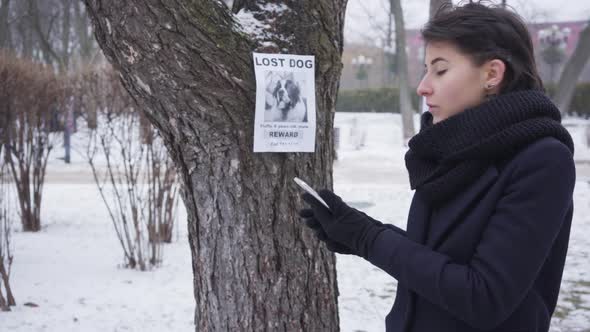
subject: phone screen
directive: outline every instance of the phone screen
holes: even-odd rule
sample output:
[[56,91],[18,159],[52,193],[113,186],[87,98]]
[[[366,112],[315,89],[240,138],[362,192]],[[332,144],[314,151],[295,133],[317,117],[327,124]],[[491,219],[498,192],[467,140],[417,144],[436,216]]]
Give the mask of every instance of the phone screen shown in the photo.
[[330,210],[330,208],[326,202],[320,197],[318,193],[305,182],[297,177],[295,177],[294,180],[300,187],[315,198],[327,208]]

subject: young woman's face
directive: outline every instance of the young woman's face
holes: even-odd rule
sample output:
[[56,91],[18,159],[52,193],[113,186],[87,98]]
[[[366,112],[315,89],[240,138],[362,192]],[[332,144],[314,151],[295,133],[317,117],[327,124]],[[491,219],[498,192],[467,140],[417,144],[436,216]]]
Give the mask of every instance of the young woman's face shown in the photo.
[[425,97],[429,110],[433,117],[434,124],[463,111],[467,108],[480,104],[484,99],[487,92],[485,88],[488,76],[484,66],[476,67],[470,59],[459,51],[454,45],[448,42],[431,42],[426,45],[425,60],[425,74],[417,89],[419,95]]

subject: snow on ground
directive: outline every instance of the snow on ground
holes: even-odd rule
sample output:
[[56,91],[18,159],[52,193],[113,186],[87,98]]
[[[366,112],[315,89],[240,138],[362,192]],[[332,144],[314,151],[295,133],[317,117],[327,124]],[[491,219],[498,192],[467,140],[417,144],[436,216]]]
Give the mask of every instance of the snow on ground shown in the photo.
[[[0,331],[30,332],[35,331],[194,331],[193,322],[194,306],[190,252],[187,242],[186,214],[182,207],[174,242],[164,248],[164,267],[148,272],[131,271],[117,266],[123,259],[110,221],[84,160],[78,154],[73,154],[73,164],[65,166],[57,158],[62,152],[57,148],[49,165],[42,212],[44,229],[36,234],[16,232],[13,237],[15,259],[11,279],[18,306],[7,313],[0,313]],[[335,191],[348,202],[380,220],[405,228],[407,213],[412,195],[404,166],[399,115],[338,113],[334,124],[340,128],[340,147],[334,167]],[[590,249],[590,150],[585,145],[584,131],[587,121],[579,119],[566,119],[566,124],[576,143],[576,159],[578,163],[578,180],[575,191],[575,207],[570,246],[558,307],[552,323],[552,332],[576,332],[590,328],[590,273],[587,262]],[[396,281],[363,260],[352,256],[337,255],[338,284],[340,289],[339,306],[342,331],[384,331],[384,319],[395,299]],[[364,131],[366,143],[359,150],[355,148]],[[39,307],[22,306],[27,302],[37,303]]]
[[[160,269],[144,273],[122,268],[116,265],[122,262],[122,253],[110,220],[94,184],[56,184],[47,184],[42,212],[44,223],[43,230],[36,234],[17,232],[13,236],[15,258],[11,280],[18,306],[8,313],[0,313],[0,331],[157,331],[193,331],[194,302],[191,290],[192,277],[190,251],[186,241],[186,222],[178,228],[174,243],[164,248],[164,266]],[[38,304],[37,308],[22,306],[27,302]],[[183,210],[182,219],[187,220]]]

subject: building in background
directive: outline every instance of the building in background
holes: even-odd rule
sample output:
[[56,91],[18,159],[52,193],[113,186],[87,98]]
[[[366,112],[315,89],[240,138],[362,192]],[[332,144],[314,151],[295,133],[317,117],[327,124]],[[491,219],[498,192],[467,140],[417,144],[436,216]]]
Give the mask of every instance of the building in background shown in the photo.
[[[528,25],[535,49],[537,64],[540,74],[545,84],[549,84],[552,80],[557,81],[562,70],[577,45],[580,33],[589,21],[567,21],[561,22],[533,23]],[[351,90],[363,88],[378,88],[390,86],[395,83],[395,64],[391,64],[388,60],[388,55],[384,48],[360,44],[345,43],[342,59],[343,65],[340,88],[344,90]],[[418,29],[411,29],[406,31],[406,36],[408,59],[408,72],[412,88],[416,87],[424,71],[423,59],[424,55],[424,44]],[[563,53],[563,57],[557,59],[546,52],[547,44],[542,41],[554,28],[561,33],[563,38],[562,43],[557,51]],[[579,81],[590,83],[590,62],[588,62],[581,75]],[[362,68],[352,62],[360,56],[371,59],[371,64]],[[359,69],[366,71],[359,75]],[[552,58],[555,61],[547,61]]]

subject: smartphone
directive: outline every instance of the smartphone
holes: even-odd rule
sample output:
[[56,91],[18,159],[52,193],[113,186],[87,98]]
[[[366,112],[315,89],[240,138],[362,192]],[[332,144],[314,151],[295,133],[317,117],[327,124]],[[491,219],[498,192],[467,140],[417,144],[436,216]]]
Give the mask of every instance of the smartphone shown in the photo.
[[294,179],[295,183],[308,193],[310,194],[326,207],[329,211],[331,209],[330,208],[326,202],[320,197],[318,193],[305,182],[297,177],[294,177]]

